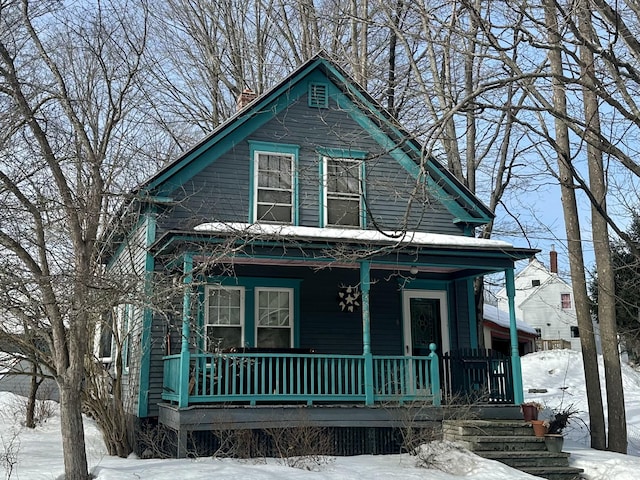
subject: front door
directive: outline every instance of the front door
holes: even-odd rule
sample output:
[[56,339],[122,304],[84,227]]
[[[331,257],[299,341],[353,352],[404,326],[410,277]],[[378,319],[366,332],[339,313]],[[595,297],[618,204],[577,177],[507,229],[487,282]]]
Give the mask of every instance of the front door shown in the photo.
[[436,343],[436,352],[440,355],[449,350],[449,343],[446,301],[446,292],[438,291],[404,290],[403,294],[404,312],[404,321],[405,355],[414,356],[425,356],[430,353],[429,344]]

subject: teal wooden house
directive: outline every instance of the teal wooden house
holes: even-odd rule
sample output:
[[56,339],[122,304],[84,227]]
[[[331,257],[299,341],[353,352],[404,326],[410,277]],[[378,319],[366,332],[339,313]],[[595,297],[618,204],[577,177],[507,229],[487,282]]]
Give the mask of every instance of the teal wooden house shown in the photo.
[[[523,395],[513,306],[514,262],[536,253],[501,241],[473,238],[474,228],[490,221],[494,215],[439,162],[423,156],[422,146],[344,72],[319,54],[258,98],[244,92],[250,103],[189,151],[134,190],[128,209],[140,215],[114,243],[107,267],[113,272],[137,272],[149,305],[119,304],[115,318],[127,327],[125,385],[131,416],[161,423],[177,433],[179,455],[185,455],[189,431],[293,425],[298,420],[336,428],[394,428],[403,410],[418,402],[436,407],[470,392],[492,404],[520,404]],[[473,281],[477,276],[504,272],[511,308],[512,355],[501,359],[479,355],[478,321],[474,307]]]

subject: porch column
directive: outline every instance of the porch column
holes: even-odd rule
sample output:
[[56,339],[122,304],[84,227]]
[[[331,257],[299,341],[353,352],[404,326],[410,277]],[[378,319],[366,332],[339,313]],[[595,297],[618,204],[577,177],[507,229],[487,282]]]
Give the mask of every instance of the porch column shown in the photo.
[[518,336],[516,320],[515,301],[515,289],[514,272],[513,268],[505,269],[506,288],[509,306],[510,328],[511,354],[514,395],[514,403],[518,405],[524,402],[522,374],[518,345]]
[[188,406],[189,387],[190,354],[189,350],[190,328],[191,306],[191,290],[193,263],[193,259],[191,254],[185,254],[183,261],[183,301],[182,324],[182,337],[180,357],[180,385],[178,406],[182,408]]
[[363,259],[360,263],[360,285],[362,300],[363,343],[364,370],[365,388],[365,401],[366,405],[371,405],[374,403],[373,394],[373,362],[371,350],[370,329],[370,313],[369,309],[370,289],[370,261]]

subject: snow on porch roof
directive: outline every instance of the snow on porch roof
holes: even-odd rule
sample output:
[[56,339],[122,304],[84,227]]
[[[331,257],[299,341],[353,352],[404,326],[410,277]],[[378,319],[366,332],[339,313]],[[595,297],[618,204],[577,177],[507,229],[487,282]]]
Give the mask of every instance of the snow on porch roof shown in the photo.
[[511,250],[515,248],[508,242],[471,237],[419,232],[403,232],[334,228],[323,228],[269,224],[227,223],[220,222],[198,224],[194,230],[204,233],[219,233],[243,235],[249,235],[298,239],[345,241],[391,245],[407,245],[458,248],[472,248],[496,250]]
[[[509,313],[499,309],[496,307],[485,303],[483,306],[483,315],[484,319],[492,322],[502,327],[509,328],[510,322]],[[516,318],[516,326],[519,331],[532,334],[537,334],[535,329],[520,319]]]

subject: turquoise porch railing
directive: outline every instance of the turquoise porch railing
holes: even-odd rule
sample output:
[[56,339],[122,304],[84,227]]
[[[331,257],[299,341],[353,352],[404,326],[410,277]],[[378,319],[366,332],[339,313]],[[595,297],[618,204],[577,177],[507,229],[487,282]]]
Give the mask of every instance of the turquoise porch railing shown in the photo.
[[[314,354],[224,353],[220,354],[191,354],[188,382],[181,383],[180,372],[180,355],[164,356],[164,371],[163,400],[179,402],[181,385],[188,385],[188,403],[248,402],[252,404],[263,401],[298,401],[310,404],[314,402],[337,402],[364,403],[366,399],[366,384],[365,357],[356,355]],[[383,356],[373,356],[373,402],[427,400],[439,406],[440,400],[439,371],[437,355],[433,354],[427,357]]]

